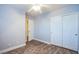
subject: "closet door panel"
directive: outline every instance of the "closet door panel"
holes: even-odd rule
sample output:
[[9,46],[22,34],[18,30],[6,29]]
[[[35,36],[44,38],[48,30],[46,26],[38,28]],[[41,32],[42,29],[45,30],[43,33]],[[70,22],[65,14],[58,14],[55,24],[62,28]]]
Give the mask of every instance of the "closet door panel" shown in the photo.
[[62,46],[62,20],[61,16],[55,16],[53,17],[52,17],[50,22],[51,22],[50,26],[51,32],[51,43],[55,45]]
[[67,15],[63,16],[63,47],[71,49],[77,51],[77,46],[78,48],[77,44],[78,46],[78,15],[76,14],[69,14],[71,15]]

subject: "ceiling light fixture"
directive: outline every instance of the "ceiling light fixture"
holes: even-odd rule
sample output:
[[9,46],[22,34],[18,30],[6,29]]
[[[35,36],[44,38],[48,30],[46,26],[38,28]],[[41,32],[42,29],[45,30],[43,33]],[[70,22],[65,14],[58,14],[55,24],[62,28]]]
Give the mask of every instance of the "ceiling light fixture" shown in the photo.
[[35,11],[36,12],[40,12],[41,14],[41,10],[42,6],[43,5],[37,4],[33,5],[32,8],[27,12]]
[[48,8],[49,6],[41,4],[33,4],[31,8],[31,9],[28,10],[28,13],[31,14],[38,14],[43,12],[43,10]]
[[35,5],[31,8],[35,11],[40,11],[41,10],[41,6],[39,5]]

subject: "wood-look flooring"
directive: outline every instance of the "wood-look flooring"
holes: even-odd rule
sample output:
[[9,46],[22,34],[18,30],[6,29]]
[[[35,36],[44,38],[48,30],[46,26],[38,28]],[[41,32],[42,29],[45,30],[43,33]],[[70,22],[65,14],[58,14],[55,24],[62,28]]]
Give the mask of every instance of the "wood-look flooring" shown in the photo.
[[7,54],[77,54],[78,52],[64,48],[60,47],[50,44],[46,44],[46,43],[35,40],[31,40],[31,42],[30,40],[25,48],[25,46],[11,51],[4,53]]

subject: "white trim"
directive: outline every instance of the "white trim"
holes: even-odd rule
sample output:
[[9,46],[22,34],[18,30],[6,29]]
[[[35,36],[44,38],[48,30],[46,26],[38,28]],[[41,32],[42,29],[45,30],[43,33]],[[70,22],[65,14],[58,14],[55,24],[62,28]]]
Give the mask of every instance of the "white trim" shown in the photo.
[[48,42],[40,39],[34,38],[32,39],[35,40],[42,42],[49,44],[51,43]]
[[1,51],[0,52],[0,53],[4,53],[15,49],[18,48],[23,47],[21,46],[25,46],[25,44],[21,44],[21,45],[16,46],[5,49]]

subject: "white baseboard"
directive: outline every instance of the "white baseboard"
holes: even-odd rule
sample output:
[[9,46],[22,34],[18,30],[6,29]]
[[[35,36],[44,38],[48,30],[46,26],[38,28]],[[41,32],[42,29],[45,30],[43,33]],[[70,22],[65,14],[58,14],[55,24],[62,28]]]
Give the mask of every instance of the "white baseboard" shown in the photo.
[[[52,44],[52,42],[47,42],[40,39],[34,38],[32,40],[34,39],[35,40],[46,43],[48,44]],[[79,51],[78,49],[78,53],[79,55]],[[62,47],[61,45],[60,47]],[[54,44],[53,43],[53,45],[54,45]],[[57,45],[56,44],[56,46],[57,46]]]
[[42,42],[49,44],[51,43],[41,40],[42,39],[32,38],[35,40]]
[[1,51],[0,52],[0,53],[4,53],[15,49],[18,48],[19,48],[26,45],[27,44],[23,44],[16,46],[5,49]]

